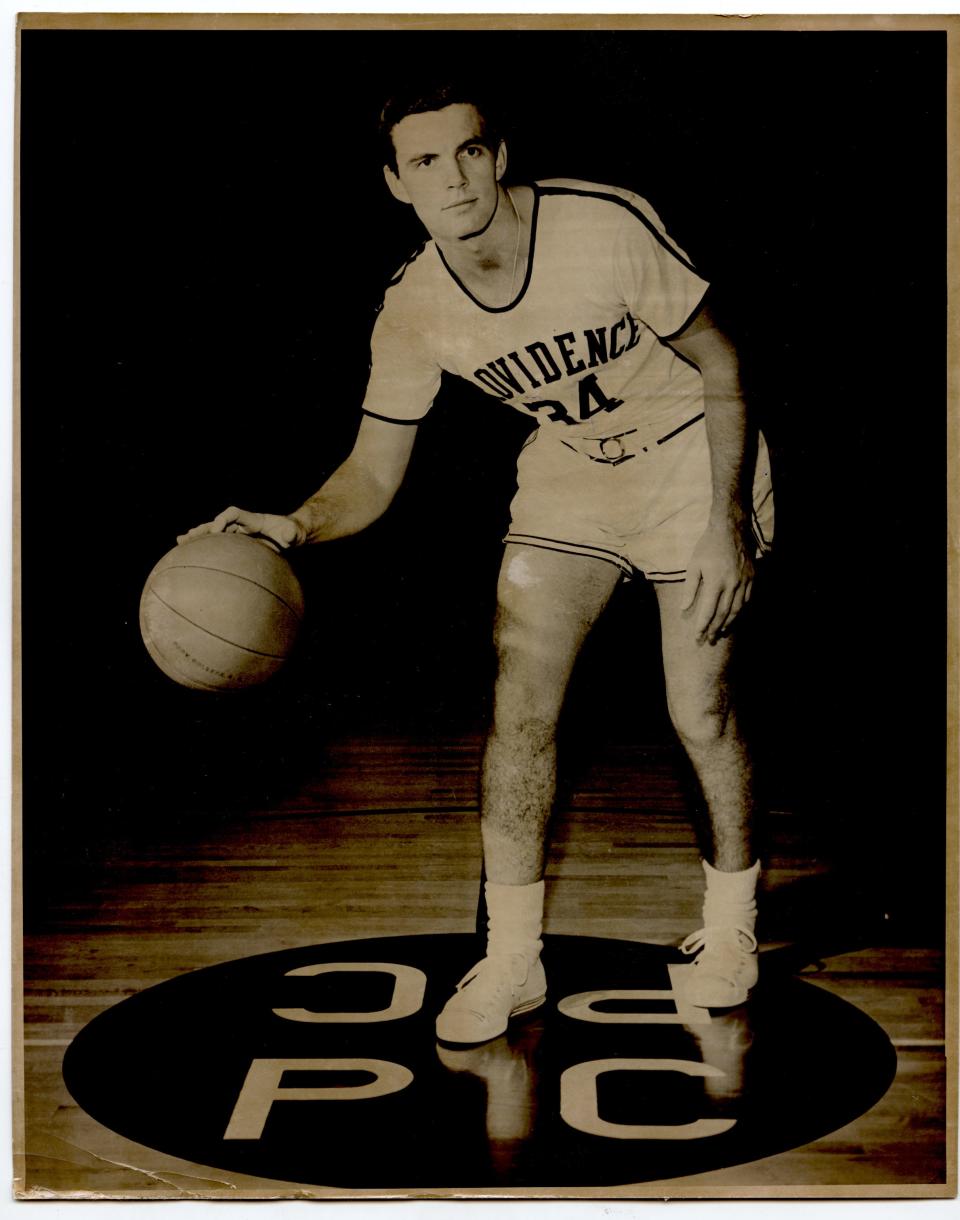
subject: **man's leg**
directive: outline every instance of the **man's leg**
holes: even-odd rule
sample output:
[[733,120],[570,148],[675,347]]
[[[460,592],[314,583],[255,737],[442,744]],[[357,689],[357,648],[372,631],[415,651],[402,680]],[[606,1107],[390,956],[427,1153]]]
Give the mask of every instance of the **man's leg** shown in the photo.
[[505,1029],[510,1016],[537,1006],[546,994],[539,958],[546,834],[556,788],[556,726],[568,682],[582,642],[606,604],[620,577],[616,567],[598,559],[510,544],[506,548],[498,588],[498,607],[495,634],[498,662],[493,721],[486,748],[483,767],[481,819],[489,926],[487,957],[468,974],[438,1020],[437,1031],[442,1040],[472,1043],[496,1036]]
[[487,878],[495,883],[521,885],[539,881],[543,871],[546,830],[555,794],[555,729],[572,669],[585,637],[606,604],[620,577],[617,568],[598,559],[508,544],[501,569],[495,637],[498,662],[493,721],[484,756],[481,825]]
[[754,796],[749,753],[739,729],[730,684],[731,638],[721,638],[716,644],[698,643],[693,628],[693,616],[685,618],[680,611],[689,593],[683,583],[656,585],[661,621],[663,659],[668,707],[672,721],[697,775],[708,809],[711,839],[704,865],[707,882],[703,930],[684,943],[686,951],[700,950],[691,979],[690,999],[703,1005],[722,1007],[742,1003],[756,979],[755,903],[754,894],[759,867],[752,852]]

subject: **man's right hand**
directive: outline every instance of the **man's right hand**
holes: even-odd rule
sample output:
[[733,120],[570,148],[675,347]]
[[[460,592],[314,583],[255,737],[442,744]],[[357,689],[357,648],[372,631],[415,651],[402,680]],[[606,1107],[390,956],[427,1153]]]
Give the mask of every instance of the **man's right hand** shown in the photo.
[[177,538],[178,544],[204,535],[216,533],[240,533],[259,538],[281,549],[299,545],[305,540],[302,527],[290,517],[251,512],[234,507],[229,507],[215,517],[212,521],[200,524]]

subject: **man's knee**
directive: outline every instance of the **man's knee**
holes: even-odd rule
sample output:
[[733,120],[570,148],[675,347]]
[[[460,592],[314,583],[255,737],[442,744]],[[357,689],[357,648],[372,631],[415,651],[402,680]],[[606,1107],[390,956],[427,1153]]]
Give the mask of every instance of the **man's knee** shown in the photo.
[[495,723],[522,733],[531,738],[552,736],[559,713],[572,660],[535,621],[507,606],[501,605],[498,611],[495,634],[498,669],[495,693]]
[[606,563],[519,548],[509,551],[499,579],[495,642],[498,661],[497,714],[513,723],[526,722],[531,733],[546,725],[553,730],[579,649],[586,635],[609,596],[615,582]]
[[668,697],[668,707],[672,723],[681,741],[688,750],[708,749],[721,741],[734,730],[734,722],[729,700],[723,692],[715,692],[708,695],[674,694]]

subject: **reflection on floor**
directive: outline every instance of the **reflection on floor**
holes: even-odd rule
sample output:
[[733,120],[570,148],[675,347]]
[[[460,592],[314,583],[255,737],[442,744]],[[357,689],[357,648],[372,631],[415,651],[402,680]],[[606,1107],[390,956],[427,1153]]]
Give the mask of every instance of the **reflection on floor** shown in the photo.
[[[96,1013],[158,981],[211,964],[296,946],[362,937],[470,931],[475,919],[480,850],[475,811],[477,741],[410,741],[341,742],[314,784],[276,808],[135,826],[94,869],[77,873],[72,887],[50,898],[46,915],[31,931],[25,947],[24,1093],[26,1116],[24,1186],[33,1193],[92,1191],[148,1197],[276,1195],[277,1183],[183,1162],[132,1144],[90,1120],[68,1096],[59,1074],[63,1050]],[[941,950],[928,935],[884,939],[831,889],[831,874],[801,820],[786,811],[770,814],[761,946],[792,957],[791,966],[801,976],[862,1009],[885,1030],[899,1053],[897,1077],[878,1105],[843,1128],[802,1147],[754,1162],[668,1182],[671,1194],[749,1191],[788,1195],[805,1186],[839,1186],[882,1194],[892,1186],[944,1182],[945,1073]],[[695,843],[669,751],[637,751],[586,774],[558,821],[547,874],[547,930],[553,934],[634,939],[673,945],[697,925],[700,877]],[[534,1020],[505,1039],[475,1049],[436,1048],[438,1059],[449,1072],[472,1073],[486,1088],[486,1120],[492,1153],[506,1167],[537,1115],[529,1084],[539,1025]],[[752,1032],[743,1014],[688,1027],[706,1062],[720,1067],[724,1075],[703,1077],[718,1116],[735,1103],[749,1074]],[[651,1182],[646,1194],[662,1197],[666,1190]]]
[[[457,1047],[437,1043],[436,1053],[443,1066],[452,1072],[467,1073],[484,1084],[486,1132],[490,1152],[498,1177],[508,1182],[524,1143],[532,1137],[537,1119],[538,1075],[535,1058],[545,1028],[541,1017],[518,1023],[501,1037],[477,1046]],[[697,1018],[683,1027],[694,1037],[704,1068],[702,1075],[704,1092],[710,1104],[711,1117],[697,1122],[710,1125],[707,1131],[701,1126],[695,1135],[708,1136],[731,1128],[736,1121],[738,1102],[744,1090],[748,1054],[753,1043],[749,1007],[715,1015],[710,1019]],[[678,1138],[677,1130],[669,1131],[667,1138]]]

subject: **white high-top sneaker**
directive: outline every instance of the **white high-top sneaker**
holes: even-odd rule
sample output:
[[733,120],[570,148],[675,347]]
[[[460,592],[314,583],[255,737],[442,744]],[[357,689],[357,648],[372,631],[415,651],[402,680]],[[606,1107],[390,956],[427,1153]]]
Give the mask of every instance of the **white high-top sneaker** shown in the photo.
[[511,1018],[539,1007],[546,998],[546,978],[540,961],[544,882],[520,886],[503,885],[487,881],[485,887],[488,915],[487,955],[465,975],[437,1019],[435,1032],[442,1041],[456,1043],[479,1043],[504,1033]]
[[699,1007],[729,1008],[744,1003],[758,978],[757,940],[754,934],[756,919],[755,889],[760,870],[759,860],[750,869],[733,873],[720,872],[702,861],[707,883],[703,907],[703,927],[686,938],[680,946],[685,954],[697,954],[685,978],[684,993],[688,1001]]

